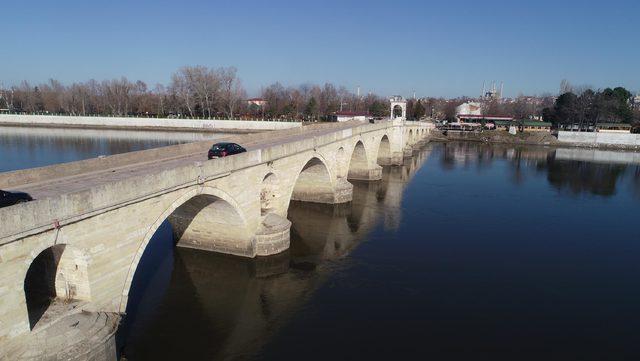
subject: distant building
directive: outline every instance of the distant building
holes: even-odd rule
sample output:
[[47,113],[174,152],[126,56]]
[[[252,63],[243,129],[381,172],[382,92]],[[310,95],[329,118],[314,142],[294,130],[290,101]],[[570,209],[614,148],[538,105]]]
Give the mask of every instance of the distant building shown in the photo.
[[523,131],[536,131],[549,132],[551,131],[552,123],[532,120],[516,121],[510,120],[512,121],[495,121],[495,125],[497,130],[502,130],[509,131],[510,127],[514,126],[519,129],[521,125]]
[[497,81],[496,83],[495,81],[491,83],[491,87],[487,90],[484,82],[481,97],[482,100],[496,100],[500,101],[503,97],[504,83],[500,83],[500,89],[497,88]]
[[630,124],[622,123],[598,123],[597,126],[597,132],[612,133],[630,133],[632,128]]
[[247,104],[249,107],[254,106],[260,107],[260,108],[264,107],[267,103],[267,100],[262,98],[250,98],[252,99],[247,99]]
[[355,112],[339,111],[332,114],[329,118],[329,120],[335,122],[343,122],[355,120],[362,121],[367,121],[371,117],[369,113],[365,112]]
[[484,115],[468,114],[458,114],[457,117],[459,121],[464,123],[475,122],[475,123],[480,122],[484,122],[509,121],[513,121],[514,119],[513,117],[503,116]]
[[640,110],[640,93],[633,98],[632,99],[632,106],[636,109]]
[[466,115],[481,116],[482,114],[482,104],[478,102],[466,102],[456,107],[456,116],[461,122],[460,115]]

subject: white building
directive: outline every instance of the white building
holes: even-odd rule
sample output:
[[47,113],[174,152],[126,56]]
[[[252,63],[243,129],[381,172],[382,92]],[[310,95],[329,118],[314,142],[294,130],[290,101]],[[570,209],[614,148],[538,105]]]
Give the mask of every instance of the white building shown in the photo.
[[344,122],[354,120],[363,121],[367,121],[370,117],[369,113],[363,112],[355,112],[339,111],[334,113],[334,114],[330,116],[330,120],[336,122]]
[[478,116],[482,115],[482,104],[478,102],[466,102],[456,107],[456,116],[459,120],[460,116],[461,115],[472,116]]
[[262,98],[250,98],[252,99],[247,99],[247,104],[249,107],[254,106],[261,108],[265,106],[267,104],[267,100]]

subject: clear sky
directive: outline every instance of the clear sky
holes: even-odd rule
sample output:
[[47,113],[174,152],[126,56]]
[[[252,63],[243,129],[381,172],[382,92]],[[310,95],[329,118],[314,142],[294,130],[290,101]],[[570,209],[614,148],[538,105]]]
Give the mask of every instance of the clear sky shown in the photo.
[[145,81],[151,86],[157,83],[168,84],[171,73],[182,65],[235,66],[251,96],[262,87],[278,80],[285,85],[332,82],[353,89],[359,85],[363,92],[373,91],[383,95],[395,94],[429,96],[479,95],[483,81],[504,81],[506,96],[558,91],[560,81],[565,78],[574,83],[601,87],[622,85],[634,91],[640,90],[640,0],[599,1],[549,0],[523,1],[472,1],[466,0],[432,1],[397,0],[393,1],[276,0],[176,1],[91,0],[73,1],[30,0],[0,2],[0,80],[6,87],[22,80],[43,81],[53,77],[66,83],[94,78],[98,80],[122,76]]

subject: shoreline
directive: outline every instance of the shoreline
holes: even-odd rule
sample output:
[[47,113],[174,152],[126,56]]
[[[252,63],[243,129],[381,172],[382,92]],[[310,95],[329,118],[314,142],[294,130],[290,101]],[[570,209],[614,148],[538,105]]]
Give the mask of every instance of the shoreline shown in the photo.
[[431,136],[431,141],[443,142],[454,141],[465,141],[481,143],[494,144],[549,147],[560,148],[573,148],[592,149],[616,151],[627,152],[640,152],[640,146],[621,145],[609,144],[592,144],[578,143],[560,142],[553,134],[545,132],[531,132],[519,133],[516,135],[512,135],[505,131],[498,133],[489,133],[493,131],[479,133],[450,131],[445,135],[440,130],[434,130]]
[[153,126],[137,126],[99,125],[77,124],[68,124],[46,123],[29,124],[14,122],[2,122],[0,125],[0,130],[4,127],[37,128],[62,129],[106,130],[142,131],[167,132],[201,133],[212,133],[247,134],[263,132],[271,130],[251,129],[229,128],[197,128],[175,127]]
[[225,132],[241,134],[275,130],[280,130],[303,127],[301,122],[264,121],[257,121],[230,119],[187,119],[111,117],[40,115],[0,114],[0,125],[23,127],[35,127],[58,128],[130,130],[172,131],[177,132]]

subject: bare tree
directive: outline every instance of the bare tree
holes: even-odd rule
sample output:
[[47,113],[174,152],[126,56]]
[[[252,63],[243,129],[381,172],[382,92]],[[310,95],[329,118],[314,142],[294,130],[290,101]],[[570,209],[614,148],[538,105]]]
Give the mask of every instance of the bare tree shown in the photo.
[[228,68],[223,68],[219,69],[219,73],[222,86],[224,107],[225,108],[225,112],[229,118],[234,118],[234,112],[237,108],[241,100],[246,97],[246,94],[237,75],[237,69],[233,66]]
[[190,87],[189,81],[184,67],[177,72],[172,75],[172,81],[170,89],[180,101],[180,105],[184,107],[188,112],[190,117],[194,117],[194,110],[193,112],[194,105],[194,95]]
[[567,79],[563,79],[561,82],[560,87],[560,95],[567,93],[572,93],[574,90],[573,86],[571,84]]

